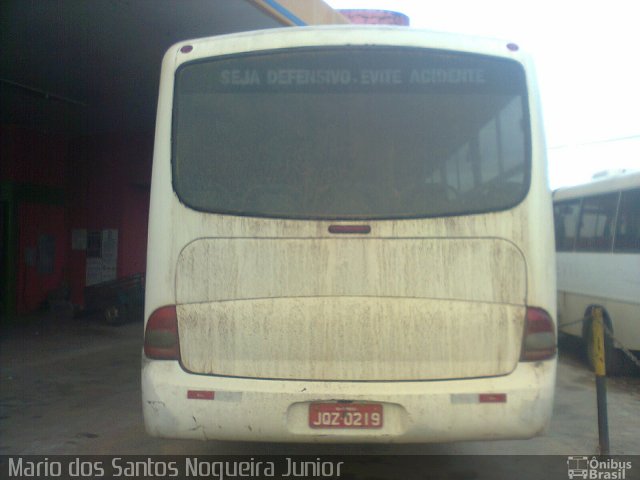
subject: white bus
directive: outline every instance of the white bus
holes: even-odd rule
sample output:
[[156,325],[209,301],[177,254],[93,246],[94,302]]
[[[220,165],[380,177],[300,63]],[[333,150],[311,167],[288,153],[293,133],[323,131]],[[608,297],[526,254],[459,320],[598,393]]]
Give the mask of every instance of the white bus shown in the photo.
[[[605,324],[627,349],[640,350],[640,172],[628,172],[622,174],[606,176],[584,185],[560,189],[554,192],[554,206],[558,275],[558,315],[560,331],[583,338],[588,360],[593,363],[591,343],[591,311],[594,306],[602,307]],[[622,366],[623,352],[616,348],[622,346],[606,335],[605,353],[607,372],[617,374]]]
[[399,28],[350,26],[293,28],[236,34],[185,42],[170,48],[164,59],[159,97],[151,196],[142,391],[146,427],[150,434],[163,437],[304,442],[438,442],[471,439],[532,437],[545,429],[551,416],[556,363],[556,300],[552,204],[547,185],[544,142],[535,83],[528,58],[514,44]]

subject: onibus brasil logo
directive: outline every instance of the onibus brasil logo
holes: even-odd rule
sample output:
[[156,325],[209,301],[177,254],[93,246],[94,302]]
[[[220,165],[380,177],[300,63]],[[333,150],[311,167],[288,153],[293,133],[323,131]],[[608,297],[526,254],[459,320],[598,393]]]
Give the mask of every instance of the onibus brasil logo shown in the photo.
[[626,480],[627,470],[631,470],[632,466],[631,461],[622,461],[611,458],[605,459],[600,459],[596,457],[580,456],[569,456],[567,460],[568,475],[569,479],[580,478],[587,480]]

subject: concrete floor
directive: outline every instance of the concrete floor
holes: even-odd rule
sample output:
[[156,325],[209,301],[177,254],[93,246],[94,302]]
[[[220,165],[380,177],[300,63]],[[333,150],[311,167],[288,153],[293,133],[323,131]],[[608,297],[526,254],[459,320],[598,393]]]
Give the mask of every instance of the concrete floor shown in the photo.
[[[139,379],[142,327],[140,323],[116,327],[104,326],[95,319],[63,319],[45,316],[29,323],[27,327],[16,327],[3,331],[0,340],[0,455],[101,454],[247,454],[320,455],[343,454],[524,454],[589,455],[596,453],[598,442],[594,377],[582,363],[574,342],[562,341],[554,416],[551,428],[546,436],[524,441],[467,442],[463,443],[430,445],[306,445],[185,441],[156,439],[147,436],[142,423]],[[608,380],[611,452],[615,454],[640,454],[640,376],[636,370],[627,376]]]

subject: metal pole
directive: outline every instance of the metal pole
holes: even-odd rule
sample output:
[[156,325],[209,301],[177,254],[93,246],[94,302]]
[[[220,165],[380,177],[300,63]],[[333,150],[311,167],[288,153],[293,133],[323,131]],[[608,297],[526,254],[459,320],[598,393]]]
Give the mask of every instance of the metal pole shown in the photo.
[[594,365],[596,380],[599,440],[600,450],[600,454],[607,456],[610,452],[608,426],[607,404],[606,391],[606,374],[604,332],[604,327],[601,307],[593,307],[592,314],[593,319],[592,323],[593,335]]

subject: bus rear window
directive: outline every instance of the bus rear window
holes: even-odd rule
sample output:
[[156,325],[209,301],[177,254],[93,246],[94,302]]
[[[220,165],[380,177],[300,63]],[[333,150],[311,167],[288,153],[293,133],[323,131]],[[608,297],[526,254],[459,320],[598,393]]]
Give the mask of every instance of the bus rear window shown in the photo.
[[296,49],[201,60],[182,65],[176,73],[172,142],[173,187],[183,204],[201,211],[239,215],[309,219],[386,219],[432,217],[489,212],[512,208],[524,198],[529,187],[530,145],[525,70],[515,61],[484,56],[409,48],[347,47],[326,49]]

